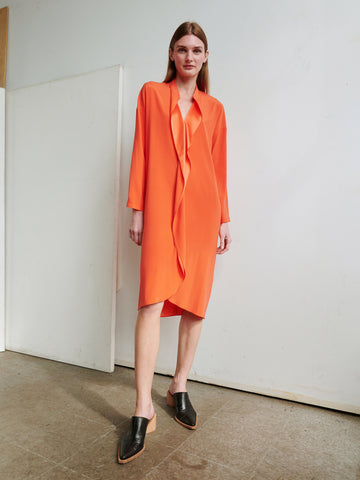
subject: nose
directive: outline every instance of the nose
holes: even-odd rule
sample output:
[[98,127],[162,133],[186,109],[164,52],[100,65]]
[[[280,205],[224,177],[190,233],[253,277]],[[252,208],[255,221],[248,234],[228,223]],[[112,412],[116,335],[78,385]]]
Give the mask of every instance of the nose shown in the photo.
[[186,60],[187,62],[191,62],[192,58],[192,52],[189,50],[188,49],[186,56]]

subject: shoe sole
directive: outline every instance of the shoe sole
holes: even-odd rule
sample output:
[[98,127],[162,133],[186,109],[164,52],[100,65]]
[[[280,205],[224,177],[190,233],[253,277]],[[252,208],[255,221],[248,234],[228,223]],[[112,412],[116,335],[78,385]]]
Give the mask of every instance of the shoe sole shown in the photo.
[[182,422],[176,417],[176,416],[175,414],[174,418],[178,423],[186,428],[191,430],[195,430],[197,427],[197,419],[196,417],[196,422],[194,426],[189,425]]
[[125,464],[135,459],[141,454],[144,452],[145,448],[145,445],[141,450],[131,457],[128,458],[123,460],[120,457],[120,448],[119,446],[118,453],[118,463],[121,464]]

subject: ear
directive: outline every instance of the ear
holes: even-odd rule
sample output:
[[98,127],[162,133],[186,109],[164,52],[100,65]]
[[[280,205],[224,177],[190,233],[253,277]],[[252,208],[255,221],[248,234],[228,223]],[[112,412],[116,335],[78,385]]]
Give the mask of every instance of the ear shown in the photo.
[[171,61],[175,60],[173,58],[173,51],[170,47],[169,50],[169,57]]
[[209,55],[209,51],[206,51],[205,56],[204,62],[202,63],[206,63],[207,60]]

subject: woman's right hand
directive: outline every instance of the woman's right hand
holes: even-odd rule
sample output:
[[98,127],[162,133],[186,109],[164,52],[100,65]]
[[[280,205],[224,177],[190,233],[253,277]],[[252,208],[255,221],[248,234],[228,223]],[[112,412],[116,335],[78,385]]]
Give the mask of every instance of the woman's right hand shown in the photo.
[[131,224],[129,230],[129,235],[132,240],[138,245],[142,245],[142,239],[144,223],[144,212],[142,211],[133,209],[132,212],[132,217]]

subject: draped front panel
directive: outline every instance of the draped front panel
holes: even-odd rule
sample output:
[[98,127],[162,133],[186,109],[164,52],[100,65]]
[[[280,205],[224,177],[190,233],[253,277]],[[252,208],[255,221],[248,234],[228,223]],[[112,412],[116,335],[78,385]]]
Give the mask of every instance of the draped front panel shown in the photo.
[[173,221],[172,226],[173,238],[177,253],[179,264],[184,278],[186,274],[186,221],[185,194],[187,182],[191,169],[191,162],[189,154],[192,138],[201,122],[201,113],[196,103],[193,103],[184,121],[178,102],[180,97],[175,82],[171,86],[171,111],[170,115],[172,136],[177,154],[178,165],[177,172]]

